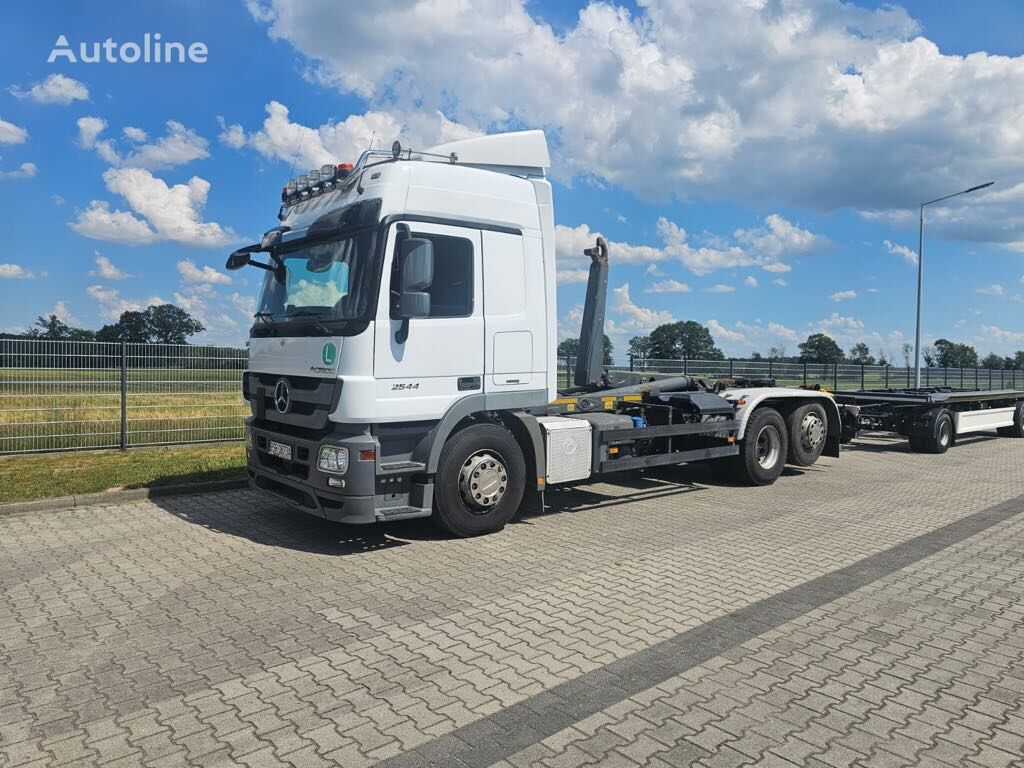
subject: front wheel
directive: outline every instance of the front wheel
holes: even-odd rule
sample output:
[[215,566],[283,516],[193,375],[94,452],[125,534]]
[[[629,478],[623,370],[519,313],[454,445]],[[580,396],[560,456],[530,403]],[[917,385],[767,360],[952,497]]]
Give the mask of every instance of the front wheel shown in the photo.
[[455,536],[468,537],[495,532],[502,529],[513,517],[518,509],[525,486],[525,461],[519,444],[505,428],[491,424],[476,424],[455,433],[444,446],[435,479],[434,520],[442,528]]
[[755,485],[768,485],[773,483],[781,473],[785,465],[789,447],[789,442],[786,424],[779,412],[772,408],[761,407],[752,414],[746,426],[745,437],[740,447],[739,455],[731,459],[733,474],[740,481]]

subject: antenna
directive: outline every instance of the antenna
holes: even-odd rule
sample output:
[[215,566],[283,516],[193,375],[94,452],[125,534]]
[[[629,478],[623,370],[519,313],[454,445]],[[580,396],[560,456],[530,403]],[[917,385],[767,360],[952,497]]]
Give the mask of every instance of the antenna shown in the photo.
[[374,141],[375,139],[375,130],[374,130],[371,135],[371,139],[370,139],[367,151],[372,150]]
[[293,157],[292,163],[289,172],[288,177],[291,178],[294,170],[304,137],[304,134],[300,126],[299,134],[299,138],[296,150]]

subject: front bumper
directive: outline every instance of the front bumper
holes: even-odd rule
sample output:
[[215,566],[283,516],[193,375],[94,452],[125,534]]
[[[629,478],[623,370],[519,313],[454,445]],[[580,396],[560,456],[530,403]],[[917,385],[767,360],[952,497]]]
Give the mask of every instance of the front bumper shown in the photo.
[[[358,461],[359,451],[372,449],[376,455],[378,446],[374,436],[367,434],[335,433],[313,440],[258,426],[255,419],[249,418],[247,422],[253,444],[248,450],[247,470],[250,488],[271,494],[303,512],[335,522],[350,524],[367,524],[385,520],[394,520],[428,516],[430,512],[429,506],[413,508],[389,502],[387,495],[378,495],[376,461]],[[344,475],[329,474],[316,469],[316,462],[320,446],[325,444],[348,447],[349,453],[348,469]],[[292,446],[292,459],[288,461],[268,454],[270,440]],[[332,480],[342,486],[329,484]]]

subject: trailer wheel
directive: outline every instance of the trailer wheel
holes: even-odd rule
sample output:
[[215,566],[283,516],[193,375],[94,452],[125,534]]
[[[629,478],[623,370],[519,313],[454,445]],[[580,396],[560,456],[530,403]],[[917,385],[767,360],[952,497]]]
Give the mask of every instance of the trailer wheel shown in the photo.
[[947,411],[943,411],[936,417],[933,428],[932,433],[921,437],[923,450],[928,453],[939,454],[945,453],[954,442],[954,427],[952,417]]
[[789,442],[787,462],[797,466],[812,466],[823,453],[827,436],[827,418],[824,408],[818,403],[808,403],[793,410],[786,419]]
[[1011,426],[997,428],[997,434],[1004,437],[1020,438],[1024,438],[1024,403],[1017,406],[1014,416],[1014,424]]
[[518,509],[525,486],[525,461],[519,444],[506,429],[492,424],[476,424],[455,433],[444,446],[435,479],[434,520],[442,528],[455,536],[468,537],[499,531],[512,519]]
[[734,477],[740,481],[755,485],[768,485],[773,483],[781,473],[785,465],[789,442],[786,424],[780,413],[773,408],[763,407],[755,411],[748,421],[743,442],[738,455],[731,460]]

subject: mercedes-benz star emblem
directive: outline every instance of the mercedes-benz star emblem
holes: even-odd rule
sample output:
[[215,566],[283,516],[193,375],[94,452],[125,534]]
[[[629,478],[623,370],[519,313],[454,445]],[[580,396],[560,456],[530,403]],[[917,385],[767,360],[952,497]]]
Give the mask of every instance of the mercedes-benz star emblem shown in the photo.
[[290,397],[290,386],[286,379],[282,378],[277,381],[274,392],[274,402],[278,411],[283,414],[288,412],[291,404]]

